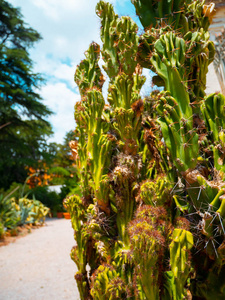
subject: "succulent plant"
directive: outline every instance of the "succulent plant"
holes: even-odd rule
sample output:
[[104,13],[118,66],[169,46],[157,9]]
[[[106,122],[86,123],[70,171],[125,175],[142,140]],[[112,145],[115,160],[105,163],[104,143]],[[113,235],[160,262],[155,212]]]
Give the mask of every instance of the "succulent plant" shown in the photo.
[[[213,43],[209,39],[208,29],[214,9],[213,4],[207,5],[203,1],[161,0],[132,0],[143,28],[143,33],[138,32],[138,27],[130,17],[120,17],[115,13],[112,4],[100,0],[96,7],[96,12],[101,21],[101,35],[102,47],[93,42],[85,54],[86,58],[76,67],[75,80],[80,90],[81,100],[75,104],[76,140],[71,143],[77,166],[82,196],[75,195],[65,199],[65,204],[70,212],[76,245],[72,250],[71,256],[78,268],[75,278],[79,289],[81,299],[136,299],[140,300],[225,299],[225,173],[224,165],[225,159],[225,97],[220,94],[205,95],[206,77],[209,65],[213,60],[215,50]],[[150,95],[143,98],[140,92],[146,78],[142,74],[143,68],[151,69],[155,74],[154,83],[161,87],[161,91],[156,90]],[[107,98],[103,96],[102,89],[105,79],[98,63],[101,56],[103,60],[103,68],[109,79]]]

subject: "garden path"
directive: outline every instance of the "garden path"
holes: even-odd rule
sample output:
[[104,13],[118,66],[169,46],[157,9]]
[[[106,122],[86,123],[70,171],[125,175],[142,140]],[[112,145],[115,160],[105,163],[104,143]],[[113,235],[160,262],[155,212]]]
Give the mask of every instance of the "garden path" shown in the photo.
[[33,230],[32,233],[18,239],[13,243],[0,247],[0,300],[59,300],[63,299],[78,300],[79,296],[74,277],[76,270],[75,264],[70,258],[70,250],[75,243],[73,237],[73,232],[70,221],[65,219],[50,219],[46,221],[46,225],[38,229]]

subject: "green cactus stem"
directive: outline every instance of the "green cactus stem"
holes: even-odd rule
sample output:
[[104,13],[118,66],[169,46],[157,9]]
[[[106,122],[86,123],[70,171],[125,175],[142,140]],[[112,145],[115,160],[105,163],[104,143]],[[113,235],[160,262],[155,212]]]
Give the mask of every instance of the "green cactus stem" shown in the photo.
[[89,292],[89,284],[88,284],[86,267],[87,261],[87,252],[89,235],[86,229],[85,222],[86,215],[84,207],[81,200],[79,196],[71,196],[64,201],[65,206],[71,214],[71,220],[72,226],[74,230],[74,236],[76,240],[77,244],[76,246],[72,248],[71,252],[71,256],[72,260],[76,263],[78,270],[75,276],[79,290],[81,298],[83,300],[87,299]]
[[163,236],[161,235],[159,231],[155,230],[153,226],[146,220],[140,218],[132,221],[129,226],[129,232],[131,241],[131,245],[133,252],[134,259],[136,262],[136,269],[135,269],[137,276],[141,289],[140,293],[145,295],[144,299],[153,300],[159,300],[159,289],[157,284],[159,273],[159,268],[160,260],[163,254],[164,243],[165,243]]
[[126,286],[124,282],[120,277],[119,275],[113,267],[109,265],[101,265],[95,272],[92,276],[91,279],[92,282],[91,287],[91,294],[93,298],[93,299],[100,300],[107,300],[126,299],[127,292],[126,290]]
[[78,85],[81,96],[85,95],[88,89],[95,87],[99,89],[101,89],[105,81],[100,68],[98,65],[98,63],[100,56],[100,46],[96,43],[92,43],[89,48],[86,52],[85,54],[86,58],[82,61],[77,69],[74,77],[75,81]]
[[184,101],[183,104],[183,112],[175,98],[171,97],[168,93],[162,92],[160,95],[160,100],[157,106],[157,110],[160,115],[158,122],[160,123],[164,139],[167,146],[170,152],[175,165],[180,172],[184,172],[189,169],[194,169],[197,163],[198,147],[198,136],[195,129],[193,128],[192,115],[192,111],[190,105],[186,104],[189,108],[185,110]]
[[171,271],[166,273],[166,279],[169,281],[166,283],[167,289],[171,289],[168,294],[173,295],[171,299],[178,300],[184,299],[186,291],[184,285],[185,287],[186,282],[191,270],[190,255],[190,251],[194,243],[192,234],[188,231],[176,228],[175,228],[173,232],[172,239],[170,246],[170,259]]
[[172,186],[171,184],[166,177],[163,177],[159,176],[155,180],[149,181],[151,180],[148,180],[142,183],[140,187],[140,192],[139,196],[141,201],[145,204],[155,206],[168,206],[168,208],[171,204],[171,192]]
[[[132,0],[138,16],[144,28],[142,33],[131,17],[120,17],[114,12],[113,5],[101,0],[96,5],[96,13],[101,23],[100,35],[102,43],[101,47],[93,42],[85,54],[85,59],[76,67],[75,78],[82,99],[75,104],[76,140],[71,142],[74,159],[77,167],[81,196],[75,195],[66,198],[65,205],[70,212],[76,245],[71,252],[71,257],[77,265],[78,271],[75,276],[81,300],[107,300],[119,299],[142,300],[225,299],[225,143],[225,97],[219,93],[205,96],[206,78],[209,64],[213,61],[215,50],[214,44],[210,41],[208,29],[213,14],[214,4],[207,5],[201,0],[192,1],[174,0]],[[142,98],[141,91],[143,85],[148,83],[142,74],[144,67],[156,73],[152,82],[164,88]],[[106,97],[102,91],[105,79],[99,66],[100,57],[109,83]]]
[[[131,0],[131,1],[134,5],[136,9],[136,12],[139,17],[142,24],[145,29],[151,26],[157,27],[157,25],[161,25],[161,20],[167,24],[170,24],[175,29],[179,28],[180,20],[182,13],[183,7],[186,1],[186,5],[192,1],[174,0],[170,1],[168,0],[158,1],[150,0],[152,1],[142,0]],[[182,22],[182,26],[184,22],[184,20],[183,19]],[[188,22],[185,19],[186,23]]]
[[119,18],[114,12],[112,4],[107,3],[103,1],[99,1],[96,7],[96,11],[97,15],[101,18],[102,27],[101,28],[101,37],[103,44],[102,54],[105,62],[104,69],[110,78],[115,78],[118,74],[123,72],[131,76],[134,72],[136,67],[135,57],[138,50],[138,41],[139,39],[137,33],[138,28],[136,24],[128,17],[123,17]]
[[212,94],[207,96],[203,102],[201,108],[202,112],[207,128],[211,135],[214,143],[214,149],[213,147],[214,157],[214,164],[217,170],[225,171],[225,114],[225,97],[221,94]]

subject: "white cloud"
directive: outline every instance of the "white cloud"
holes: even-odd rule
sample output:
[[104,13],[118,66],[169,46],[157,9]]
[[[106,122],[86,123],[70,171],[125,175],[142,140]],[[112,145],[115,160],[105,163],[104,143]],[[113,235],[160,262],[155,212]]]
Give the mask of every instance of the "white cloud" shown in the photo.
[[78,59],[88,47],[92,40],[100,43],[99,33],[100,23],[98,18],[95,13],[95,8],[97,0],[47,0],[8,0],[15,6],[19,6],[26,22],[32,27],[42,34],[43,40],[36,44],[34,49],[31,49],[32,56],[35,61],[39,61],[39,53],[51,54],[54,58],[64,59],[68,57],[78,63]]
[[66,64],[59,64],[55,69],[53,72],[53,74],[56,78],[61,79],[67,81],[67,82],[70,86],[71,87],[75,87],[74,76],[75,71],[76,67],[73,65],[74,66],[69,66]]
[[[70,12],[76,12],[76,13],[80,12],[86,8],[87,9],[92,5],[87,5],[87,1],[73,0],[68,0],[64,1],[60,0],[31,0],[32,4],[37,7],[43,10],[44,14],[49,17],[55,20],[59,20],[63,13],[64,14]],[[96,1],[92,1],[93,4]]]
[[63,81],[63,82],[67,84],[68,87],[72,89],[76,89],[76,85],[74,81],[74,75],[76,67],[75,63],[68,63],[64,62],[59,59],[56,59],[52,57],[47,57],[46,55],[42,55],[40,60],[36,65],[35,70],[43,74],[45,74],[45,78],[47,79],[48,83],[57,82]]
[[66,37],[62,36],[58,36],[54,39],[55,45],[53,46],[56,46],[59,50],[65,48],[69,47],[68,40]]
[[[95,9],[98,0],[8,0],[13,6],[20,7],[26,23],[37,31],[42,35],[43,39],[30,50],[31,57],[35,63],[33,71],[43,74],[47,80],[47,84],[40,91],[46,105],[52,109],[56,114],[50,118],[55,132],[54,141],[61,142],[66,132],[74,128],[75,124],[74,119],[74,107],[75,101],[79,99],[78,90],[74,82],[74,75],[76,67],[84,57],[84,53],[87,49],[92,41],[101,43],[99,35],[100,27],[100,19],[96,16]],[[110,0],[116,7],[122,7],[126,10],[125,4],[129,3],[129,0]],[[106,95],[107,83],[104,90]]]
[[75,129],[74,113],[74,106],[76,102],[80,99],[80,96],[74,93],[63,83],[58,83],[54,84],[49,84],[42,88],[41,94],[43,98],[46,105],[56,113],[50,117],[49,120],[52,124],[55,130],[55,135],[51,140],[60,143],[62,142],[66,132]]

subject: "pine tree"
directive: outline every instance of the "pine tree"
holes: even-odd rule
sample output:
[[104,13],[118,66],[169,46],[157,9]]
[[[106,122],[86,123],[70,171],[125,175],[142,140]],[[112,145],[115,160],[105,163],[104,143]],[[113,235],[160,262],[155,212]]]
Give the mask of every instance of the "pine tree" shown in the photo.
[[6,1],[0,0],[0,98],[0,142],[1,146],[0,165],[0,172],[2,175],[0,179],[0,187],[7,188],[12,181],[23,181],[26,176],[26,168],[27,164],[34,164],[42,151],[46,136],[52,134],[51,125],[45,120],[52,112],[40,101],[42,100],[37,90],[43,81],[41,75],[33,72],[33,63],[29,54],[29,49],[37,42],[41,39],[40,34],[32,28],[27,26],[19,9],[14,7]]

